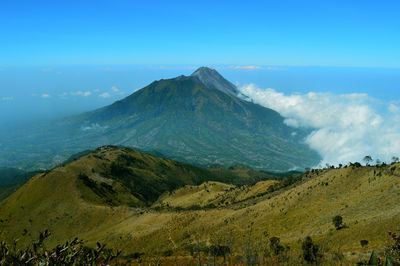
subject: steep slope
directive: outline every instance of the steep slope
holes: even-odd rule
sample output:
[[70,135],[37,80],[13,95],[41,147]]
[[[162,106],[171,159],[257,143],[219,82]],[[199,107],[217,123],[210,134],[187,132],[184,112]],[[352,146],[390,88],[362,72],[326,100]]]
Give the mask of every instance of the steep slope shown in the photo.
[[[320,157],[302,142],[308,131],[285,126],[283,117],[273,110],[242,100],[235,96],[237,89],[214,70],[206,68],[200,68],[190,76],[181,76],[176,78],[156,81],[127,97],[109,106],[81,115],[58,121],[52,125],[40,125],[38,130],[31,128],[29,137],[23,132],[17,146],[13,146],[15,139],[4,142],[0,158],[0,164],[14,165],[23,158],[36,159],[35,165],[46,166],[46,160],[55,165],[72,154],[85,149],[91,149],[105,145],[122,145],[150,152],[156,152],[169,158],[202,166],[217,164],[228,166],[241,163],[257,169],[286,170],[298,167],[303,168],[318,163]],[[30,168],[34,164],[23,167]]]
[[215,70],[210,68],[205,67],[201,67],[195,71],[191,76],[193,77],[197,77],[206,87],[219,90],[227,94],[231,95],[235,97],[239,94],[239,90],[237,89],[235,85],[225,79]]
[[[77,236],[87,240],[88,245],[95,245],[96,241],[106,242],[108,247],[122,248],[125,255],[140,252],[152,254],[170,250],[175,251],[185,250],[189,252],[190,246],[197,245],[204,247],[217,243],[228,245],[234,254],[245,256],[244,252],[249,243],[262,249],[268,244],[267,238],[275,236],[280,237],[282,243],[291,247],[291,256],[298,257],[298,253],[301,248],[301,241],[308,235],[321,246],[328,257],[335,254],[340,250],[350,262],[369,254],[371,249],[382,250],[387,240],[387,230],[396,230],[400,220],[400,208],[398,202],[400,191],[400,163],[379,167],[348,167],[341,169],[327,169],[310,172],[299,177],[295,183],[268,181],[241,188],[216,182],[210,182],[197,186],[182,187],[171,193],[164,193],[153,205],[162,209],[128,207],[121,201],[131,195],[128,182],[113,179],[114,202],[107,202],[101,199],[109,198],[108,193],[98,194],[90,187],[84,185],[78,177],[81,172],[98,184],[108,182],[109,176],[94,174],[103,172],[103,167],[109,167],[124,151],[115,148],[111,150],[99,150],[48,173],[36,176],[0,204],[1,237],[10,241],[15,238],[20,238],[20,246],[37,237],[39,231],[48,229],[53,233],[47,245],[54,245],[58,242],[67,240]],[[331,220],[336,215],[341,215],[346,227],[336,231]],[[369,247],[360,247],[360,240],[369,240]],[[137,200],[136,206],[141,206],[139,196],[128,198],[132,201]],[[207,202],[215,204],[221,203],[218,208],[207,206]],[[156,158],[149,157],[142,160],[149,163]],[[193,207],[198,206],[192,210],[181,211],[181,208]],[[190,168],[187,173],[190,177]]]

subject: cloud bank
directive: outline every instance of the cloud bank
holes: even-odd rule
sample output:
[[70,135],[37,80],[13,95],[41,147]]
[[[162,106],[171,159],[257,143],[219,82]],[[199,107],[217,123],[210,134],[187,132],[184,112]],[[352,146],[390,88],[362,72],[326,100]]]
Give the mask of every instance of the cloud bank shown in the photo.
[[98,96],[102,98],[107,98],[111,97],[110,93],[106,92],[101,94]]
[[71,92],[71,95],[74,96],[82,96],[87,97],[91,95],[91,92],[89,91],[77,91],[75,92]]
[[280,68],[271,66],[264,66],[266,67],[258,66],[229,66],[228,69],[243,70],[251,71],[258,70],[262,70],[279,71],[285,71],[288,69],[284,68]]
[[323,159],[321,165],[353,162],[357,161],[361,162],[365,155],[370,155],[375,159],[379,159],[387,162],[391,161],[392,156],[400,156],[400,109],[396,103],[383,104],[386,110],[382,110],[379,102],[365,94],[341,94],[310,92],[306,94],[298,94],[286,95],[273,89],[263,90],[251,84],[239,88],[242,93],[250,97],[254,102],[277,111],[286,118],[285,124],[295,127],[310,127],[315,130],[304,140],[309,146],[319,152]]

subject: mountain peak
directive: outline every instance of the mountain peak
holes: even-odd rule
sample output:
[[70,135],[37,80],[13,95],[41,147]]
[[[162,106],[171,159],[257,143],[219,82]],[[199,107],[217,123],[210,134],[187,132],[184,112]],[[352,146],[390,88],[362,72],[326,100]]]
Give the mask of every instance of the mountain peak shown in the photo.
[[218,74],[219,76],[219,73],[215,70],[209,67],[201,66],[203,67],[199,67],[195,72],[193,72],[191,76],[196,76],[201,74],[202,75],[213,75]]
[[207,67],[201,67],[191,74],[192,77],[196,77],[205,85],[210,88],[216,89],[233,96],[238,96],[239,92],[235,85],[234,85],[230,82],[227,80],[214,69]]

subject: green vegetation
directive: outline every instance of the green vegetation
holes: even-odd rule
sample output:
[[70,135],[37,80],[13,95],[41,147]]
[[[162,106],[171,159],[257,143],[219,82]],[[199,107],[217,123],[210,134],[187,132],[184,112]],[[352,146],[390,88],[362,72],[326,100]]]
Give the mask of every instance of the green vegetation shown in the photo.
[[304,240],[302,244],[303,258],[306,262],[312,264],[316,263],[320,260],[322,256],[319,252],[319,246],[313,243],[311,237],[307,236],[305,240]]
[[280,238],[278,237],[273,237],[269,239],[270,243],[270,248],[272,252],[276,255],[278,255],[282,252],[284,251],[284,247],[280,244]]
[[0,265],[108,265],[118,257],[121,251],[116,251],[105,249],[105,245],[97,244],[97,248],[90,248],[83,245],[84,242],[76,238],[73,240],[62,245],[58,245],[54,249],[49,250],[44,247],[44,242],[46,238],[50,236],[50,232],[46,230],[46,232],[40,233],[39,240],[32,243],[32,245],[23,250],[18,250],[16,247],[16,240],[12,246],[4,242],[0,242]]
[[366,166],[370,166],[369,165],[373,160],[371,156],[368,155],[364,157],[363,160],[366,164]]
[[367,240],[360,240],[360,243],[361,247],[365,247],[368,246],[369,241]]
[[337,230],[338,230],[342,229],[344,225],[343,224],[343,220],[342,216],[338,215],[337,215],[333,217],[332,222],[336,229]]

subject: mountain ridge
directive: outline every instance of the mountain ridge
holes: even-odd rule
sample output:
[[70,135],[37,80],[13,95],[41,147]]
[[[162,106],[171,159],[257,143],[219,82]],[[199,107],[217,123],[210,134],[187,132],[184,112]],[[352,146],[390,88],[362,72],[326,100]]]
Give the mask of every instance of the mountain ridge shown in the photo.
[[[188,179],[177,187],[161,191],[147,205],[138,198],[147,186],[137,186],[134,192],[128,188],[130,179],[122,180],[124,170],[118,177],[111,173],[112,164],[117,163],[120,155],[126,154],[134,158],[121,162],[124,166],[138,173],[145,173],[155,184],[164,178],[161,169],[184,172],[196,168],[142,154],[135,151],[114,147],[102,147],[49,172],[36,175],[9,197],[0,203],[0,237],[8,242],[20,237],[17,247],[23,247],[36,238],[38,233],[48,229],[52,233],[45,243],[51,247],[76,237],[86,240],[87,245],[95,248],[97,241],[106,243],[109,248],[122,249],[126,256],[139,252],[152,256],[171,250],[171,239],[177,244],[173,251],[179,254],[189,254],[191,245],[196,244],[206,247],[215,244],[216,238],[227,239],[232,255],[242,256],[250,240],[254,246],[259,242],[259,237],[267,236],[263,243],[267,244],[268,238],[279,237],[283,245],[290,245],[295,257],[301,249],[301,240],[310,235],[315,243],[324,245],[325,256],[334,256],[339,248],[348,258],[369,253],[371,248],[381,250],[387,240],[387,230],[398,226],[400,209],[398,203],[400,164],[364,167],[355,164],[339,169],[317,169],[290,180],[269,180],[250,185],[239,186],[213,181],[204,182],[200,179],[193,183]],[[337,231],[331,221],[334,215],[341,215],[347,227]],[[359,248],[362,239],[370,241],[368,248]],[[238,165],[237,170],[243,169]]]

